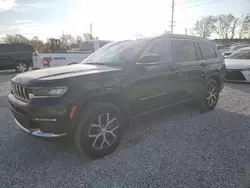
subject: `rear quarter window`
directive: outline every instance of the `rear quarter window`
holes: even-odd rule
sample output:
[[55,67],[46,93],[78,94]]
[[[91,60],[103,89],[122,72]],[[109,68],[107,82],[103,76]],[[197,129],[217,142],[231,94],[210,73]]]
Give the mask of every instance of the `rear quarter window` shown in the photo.
[[0,47],[0,53],[9,53],[16,52],[16,49],[14,45],[10,44],[1,44]]
[[217,55],[211,43],[207,42],[198,42],[198,45],[200,49],[202,57],[202,59],[213,59],[217,57]]

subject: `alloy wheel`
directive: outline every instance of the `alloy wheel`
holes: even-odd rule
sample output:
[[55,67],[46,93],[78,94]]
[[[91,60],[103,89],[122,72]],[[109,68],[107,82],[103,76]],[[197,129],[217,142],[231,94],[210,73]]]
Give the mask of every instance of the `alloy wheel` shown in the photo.
[[16,68],[18,72],[23,73],[21,72],[25,72],[29,69],[28,68],[27,64],[23,63],[18,63]]
[[218,94],[217,87],[216,85],[212,83],[212,84],[209,85],[208,88],[206,96],[207,103],[209,107],[211,107],[215,105],[216,105],[218,98]]
[[88,131],[88,137],[93,140],[92,145],[92,147],[96,149],[97,150],[102,150],[102,149],[110,147],[116,140],[117,136],[117,131],[119,128],[119,123],[116,117],[110,115],[112,114],[108,113],[103,113],[97,116],[99,117],[95,120],[95,123],[91,124]]

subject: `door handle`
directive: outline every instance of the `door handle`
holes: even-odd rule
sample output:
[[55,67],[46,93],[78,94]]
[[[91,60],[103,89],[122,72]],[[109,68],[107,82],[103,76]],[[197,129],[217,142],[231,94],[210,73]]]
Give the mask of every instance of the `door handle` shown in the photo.
[[200,65],[200,66],[205,67],[206,65],[206,63],[202,62]]

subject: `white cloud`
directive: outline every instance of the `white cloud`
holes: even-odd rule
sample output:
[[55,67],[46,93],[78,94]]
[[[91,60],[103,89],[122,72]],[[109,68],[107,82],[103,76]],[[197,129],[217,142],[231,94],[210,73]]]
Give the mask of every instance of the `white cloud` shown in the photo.
[[0,12],[12,9],[13,7],[17,6],[16,1],[17,0],[0,0]]
[[51,4],[46,4],[38,2],[34,2],[36,3],[21,5],[19,5],[14,8],[13,11],[18,12],[27,12],[34,9],[38,9],[47,8],[51,6]]
[[22,24],[32,22],[32,20],[17,20],[13,23],[20,24]]

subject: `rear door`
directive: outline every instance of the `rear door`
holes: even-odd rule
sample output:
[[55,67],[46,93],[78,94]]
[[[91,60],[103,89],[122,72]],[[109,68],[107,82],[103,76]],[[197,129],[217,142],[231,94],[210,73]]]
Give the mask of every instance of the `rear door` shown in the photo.
[[208,41],[206,43],[206,41],[204,42],[197,42],[200,50],[201,58],[202,59],[200,65],[200,66],[202,70],[203,75],[216,74],[221,70],[222,63],[222,59],[220,54],[217,54],[214,48],[212,43]]
[[200,59],[197,52],[195,41],[184,39],[174,39],[173,41],[174,57],[175,64],[179,66],[180,68],[180,75],[181,75],[183,96],[184,99],[194,97],[198,91],[202,88],[201,78],[202,72],[202,68],[200,65]]

